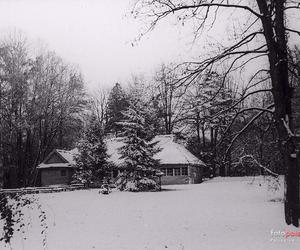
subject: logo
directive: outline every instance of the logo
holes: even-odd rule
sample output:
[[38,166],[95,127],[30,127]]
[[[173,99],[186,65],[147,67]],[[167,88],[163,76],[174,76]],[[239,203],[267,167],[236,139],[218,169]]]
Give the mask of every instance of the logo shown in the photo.
[[300,231],[292,231],[284,230],[286,231],[278,230],[271,229],[270,234],[271,236],[270,241],[275,242],[291,242],[295,241],[296,238],[300,239]]

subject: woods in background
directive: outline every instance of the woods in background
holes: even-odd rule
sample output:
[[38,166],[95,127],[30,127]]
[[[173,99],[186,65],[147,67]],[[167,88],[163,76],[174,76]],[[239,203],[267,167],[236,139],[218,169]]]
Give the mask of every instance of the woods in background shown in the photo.
[[83,80],[80,72],[75,68],[67,64],[53,52],[46,51],[38,55],[31,55],[30,51],[25,39],[19,37],[15,37],[0,41],[0,147],[0,163],[3,167],[4,171],[3,176],[5,187],[21,187],[38,184],[38,179],[36,167],[53,148],[72,148],[81,135],[81,130],[83,126],[83,121],[81,118],[81,114],[86,101],[83,86]]
[[[126,130],[124,123],[133,99],[148,110],[144,129],[150,138],[159,134],[175,134],[191,151],[208,165],[208,176],[262,174],[268,169],[282,175],[285,170],[277,143],[278,133],[273,122],[272,97],[268,91],[271,83],[260,71],[248,84],[241,83],[237,77],[228,77],[228,71],[221,69],[201,71],[191,82],[186,82],[186,68],[170,64],[162,64],[150,79],[134,75],[127,85],[116,83],[111,90],[101,89],[92,96],[88,96],[84,90],[84,81],[79,70],[65,63],[55,53],[46,51],[37,55],[32,55],[24,39],[11,38],[1,41],[1,66],[0,96],[1,128],[0,139],[1,161],[4,170],[4,183],[6,187],[38,185],[39,176],[35,168],[53,148],[70,149],[76,147],[89,129],[90,120],[100,128],[102,137],[121,136]],[[299,83],[299,49],[295,46],[289,53],[290,80],[295,88],[295,97]],[[294,101],[295,113],[299,105],[296,97]],[[257,111],[264,112],[257,117]],[[241,162],[240,158],[247,159]]]
[[[90,97],[85,93],[83,78],[77,69],[67,64],[53,52],[46,52],[32,56],[25,41],[21,39],[10,39],[1,41],[1,64],[0,101],[1,127],[0,138],[1,162],[4,168],[4,186],[10,187],[38,185],[39,178],[36,167],[53,148],[70,149],[76,147],[78,143],[91,128],[89,126],[98,126],[102,138],[113,136],[122,136],[126,130],[124,123],[133,101],[137,107],[143,105],[148,110],[143,129],[150,139],[159,134],[175,134],[194,154],[207,163],[208,176],[224,175],[244,175],[264,173],[262,166],[278,174],[285,173],[277,142],[277,134],[271,110],[252,122],[258,108],[252,106],[265,106],[272,105],[272,96],[255,89],[251,92],[252,85],[247,85],[240,89],[238,79],[228,78],[224,81],[224,71],[205,71],[198,75],[192,83],[186,84],[181,80],[185,72],[171,64],[162,64],[150,80],[136,75],[129,81],[128,86],[116,83],[111,90],[100,90]],[[296,46],[290,54],[290,67],[294,70],[290,77],[295,87],[299,86],[299,50]],[[264,81],[264,89],[267,89],[270,83]],[[246,161],[239,161],[243,156],[249,156]],[[298,106],[295,98],[295,112]]]

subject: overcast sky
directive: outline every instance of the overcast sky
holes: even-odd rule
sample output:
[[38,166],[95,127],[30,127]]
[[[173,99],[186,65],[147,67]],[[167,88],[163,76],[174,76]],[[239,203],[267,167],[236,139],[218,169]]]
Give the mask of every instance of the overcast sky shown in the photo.
[[171,25],[162,25],[148,36],[143,39],[137,46],[132,47],[131,42],[138,36],[143,24],[125,16],[131,9],[132,0],[0,0],[0,29],[2,34],[16,28],[22,30],[31,42],[39,39],[45,43],[49,49],[54,51],[67,61],[79,65],[90,89],[99,84],[104,85],[111,85],[117,81],[124,82],[131,77],[131,74],[150,73],[163,62],[178,61],[193,53],[193,48],[183,31]]
[[49,49],[54,51],[68,62],[78,65],[82,72],[90,90],[100,85],[110,86],[116,82],[126,83],[130,79],[132,74],[146,73],[149,77],[161,63],[176,62],[195,57],[208,50],[210,45],[207,41],[221,41],[230,31],[233,26],[240,20],[244,20],[243,16],[239,17],[231,22],[223,22],[224,16],[221,17],[221,24],[202,36],[202,40],[198,40],[196,45],[192,43],[191,31],[186,27],[182,28],[166,22],[161,24],[135,46],[130,45],[145,26],[127,15],[131,9],[133,0],[0,0],[0,31],[2,35],[14,29],[22,30],[30,41],[41,40]]

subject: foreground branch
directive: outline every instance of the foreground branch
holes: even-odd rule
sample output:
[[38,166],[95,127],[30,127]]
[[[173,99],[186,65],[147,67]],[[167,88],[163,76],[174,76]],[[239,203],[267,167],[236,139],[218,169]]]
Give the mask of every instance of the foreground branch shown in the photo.
[[274,177],[278,177],[279,175],[268,168],[264,166],[255,159],[253,155],[245,155],[241,157],[240,156],[239,161],[238,161],[232,164],[232,166],[236,167],[237,166],[241,164],[241,165],[245,165],[244,164],[245,161],[249,162],[249,160],[260,168],[267,172],[269,174]]

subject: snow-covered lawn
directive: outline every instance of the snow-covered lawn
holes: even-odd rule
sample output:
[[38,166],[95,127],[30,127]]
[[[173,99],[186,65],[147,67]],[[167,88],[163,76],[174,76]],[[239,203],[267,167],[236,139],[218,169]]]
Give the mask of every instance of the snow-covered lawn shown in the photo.
[[[153,193],[128,193],[115,191],[108,195],[101,195],[95,190],[86,190],[48,194],[40,194],[40,199],[47,213],[49,227],[48,232],[47,249],[52,250],[125,249],[131,250],[138,249],[172,249],[189,249],[193,250],[206,249],[300,249],[300,237],[288,238],[272,236],[270,231],[300,231],[300,229],[286,226],[283,217],[283,203],[279,201],[282,197],[282,191],[272,192],[267,190],[266,184],[261,177],[250,185],[252,178],[217,178],[200,184],[192,185],[164,186],[168,191]],[[13,239],[12,248],[29,250],[42,249],[41,239],[33,214],[33,227],[27,229],[28,240],[22,240],[18,235]],[[6,249],[1,244],[0,249]]]

